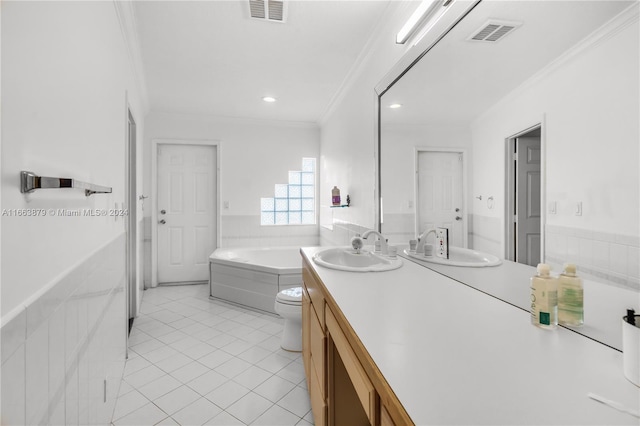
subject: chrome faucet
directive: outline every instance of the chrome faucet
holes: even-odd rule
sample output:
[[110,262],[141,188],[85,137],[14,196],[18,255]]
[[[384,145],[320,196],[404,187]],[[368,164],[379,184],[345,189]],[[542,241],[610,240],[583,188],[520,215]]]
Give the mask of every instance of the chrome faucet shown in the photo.
[[380,246],[381,252],[382,254],[386,254],[388,253],[388,249],[387,242],[384,236],[380,233],[374,230],[367,230],[369,231],[365,231],[362,235],[362,239],[366,239],[372,234],[376,235],[377,236],[379,241],[380,241]]
[[427,236],[431,233],[436,234],[436,230],[437,229],[433,228],[425,231],[418,237],[418,243],[416,249],[416,253],[424,253],[424,247],[426,243]]

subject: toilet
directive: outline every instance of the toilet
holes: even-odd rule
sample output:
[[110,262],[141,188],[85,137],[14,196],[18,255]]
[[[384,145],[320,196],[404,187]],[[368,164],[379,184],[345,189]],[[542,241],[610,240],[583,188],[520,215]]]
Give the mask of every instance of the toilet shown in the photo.
[[281,345],[282,349],[289,351],[298,352],[302,351],[302,329],[301,325],[302,313],[302,287],[295,287],[280,291],[276,297],[274,309],[279,315],[284,318],[284,327],[282,335]]

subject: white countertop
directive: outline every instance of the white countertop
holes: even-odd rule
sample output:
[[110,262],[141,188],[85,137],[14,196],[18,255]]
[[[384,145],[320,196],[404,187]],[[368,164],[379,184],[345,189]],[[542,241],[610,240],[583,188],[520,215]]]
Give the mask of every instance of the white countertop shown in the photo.
[[325,248],[302,248],[302,254],[308,259],[408,413],[417,425],[432,424],[640,424],[640,419],[587,398],[587,393],[592,392],[636,410],[640,410],[640,389],[623,377],[621,352],[566,329],[544,330],[530,325],[530,313],[405,259],[403,267],[394,271],[367,273],[342,272],[317,266],[311,260],[313,254]]

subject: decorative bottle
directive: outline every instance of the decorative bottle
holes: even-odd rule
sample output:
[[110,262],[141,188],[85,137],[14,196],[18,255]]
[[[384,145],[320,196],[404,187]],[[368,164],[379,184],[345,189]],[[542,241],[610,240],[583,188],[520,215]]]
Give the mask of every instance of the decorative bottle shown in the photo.
[[575,327],[579,327],[583,325],[584,321],[584,303],[583,301],[584,293],[582,280],[576,274],[577,269],[575,264],[568,263],[564,265],[564,271],[558,278],[558,320],[559,324]]
[[531,278],[531,321],[533,325],[547,329],[555,329],[558,323],[557,318],[557,279],[550,275],[550,266],[542,263],[537,265],[537,275]]
[[340,191],[337,187],[338,186],[334,186],[332,190],[332,204],[335,206],[341,206]]

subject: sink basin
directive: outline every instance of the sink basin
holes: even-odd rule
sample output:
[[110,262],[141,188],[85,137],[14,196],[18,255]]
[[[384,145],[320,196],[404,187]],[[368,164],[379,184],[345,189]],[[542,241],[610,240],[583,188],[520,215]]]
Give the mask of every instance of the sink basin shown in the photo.
[[421,253],[412,253],[407,249],[403,250],[405,254],[414,259],[425,262],[445,265],[467,267],[482,267],[495,266],[501,264],[501,260],[496,256],[474,250],[456,247],[450,247],[449,259],[442,258],[435,256],[425,256]]
[[323,267],[345,271],[358,272],[378,272],[396,269],[402,266],[402,260],[399,258],[391,258],[373,253],[362,249],[360,253],[356,253],[352,248],[330,248],[317,253],[312,258],[315,263]]

